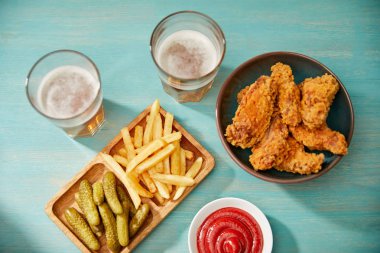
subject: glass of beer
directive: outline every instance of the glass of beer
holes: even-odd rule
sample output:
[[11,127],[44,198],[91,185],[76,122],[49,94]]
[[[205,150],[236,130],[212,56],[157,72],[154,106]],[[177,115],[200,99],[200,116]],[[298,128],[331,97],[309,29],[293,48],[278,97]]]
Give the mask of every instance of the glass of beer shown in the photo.
[[224,34],[216,22],[209,17],[201,13],[193,11],[181,11],[172,14],[166,17],[157,25],[152,34],[150,42],[150,50],[155,64],[156,64],[163,87],[165,91],[179,102],[197,102],[201,100],[211,87],[217,73],[220,65],[224,57],[226,46]]
[[27,96],[32,106],[42,115],[64,130],[71,137],[84,137],[93,136],[100,128],[104,122],[104,112],[102,102],[103,98],[102,95],[100,75],[96,66],[92,60],[83,54],[79,52],[71,50],[59,50],[47,54],[41,58],[34,64],[29,73],[26,80],[26,90]]

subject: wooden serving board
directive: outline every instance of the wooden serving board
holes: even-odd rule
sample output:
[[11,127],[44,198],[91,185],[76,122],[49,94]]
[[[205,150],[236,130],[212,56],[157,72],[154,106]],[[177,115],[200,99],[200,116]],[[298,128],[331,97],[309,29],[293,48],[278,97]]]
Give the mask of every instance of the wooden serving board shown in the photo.
[[[152,199],[146,198],[142,198],[142,202],[150,205],[151,209],[151,213],[141,229],[130,241],[129,245],[121,250],[122,253],[131,252],[159,223],[196,187],[211,171],[214,167],[215,163],[214,159],[210,153],[175,120],[173,121],[173,130],[182,132],[181,146],[186,149],[190,150],[194,153],[194,157],[193,161],[187,160],[187,169],[197,157],[203,157],[203,162],[202,167],[198,175],[194,178],[195,183],[192,187],[188,187],[180,198],[175,201],[171,199],[167,201],[161,206]],[[64,217],[64,213],[67,208],[72,207],[78,208],[75,202],[74,195],[79,189],[80,180],[87,179],[91,183],[101,180],[103,176],[109,169],[101,156],[99,154],[92,160],[51,199],[47,204],[45,208],[46,213],[50,218],[79,249],[83,252],[93,252],[87,248],[71,230]],[[118,149],[124,145],[120,132],[101,152],[113,155]],[[145,126],[146,122],[146,117],[150,111],[150,107],[148,107],[133,120],[128,126],[132,137],[134,134],[134,128],[138,125]],[[106,245],[106,240],[104,234],[99,239],[101,246],[99,252],[111,252]],[[162,107],[160,113],[163,120],[166,112]],[[171,198],[175,192],[173,189]]]

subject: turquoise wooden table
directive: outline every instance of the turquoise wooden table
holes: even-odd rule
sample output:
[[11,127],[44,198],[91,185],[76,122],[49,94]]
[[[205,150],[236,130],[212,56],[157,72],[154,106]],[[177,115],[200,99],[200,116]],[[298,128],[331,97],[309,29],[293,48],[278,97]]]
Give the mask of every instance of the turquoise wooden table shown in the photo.
[[[273,229],[274,241],[273,252],[380,252],[380,35],[380,2],[368,0],[277,1],[164,1],[4,1],[0,2],[0,163],[0,252],[78,252],[77,248],[45,215],[44,206],[119,130],[156,98],[160,99],[162,106],[175,114],[179,122],[186,128],[216,157],[216,168],[137,248],[135,252],[187,252],[187,234],[189,225],[196,212],[206,203],[217,198],[229,196],[243,198],[252,202],[265,212]],[[227,75],[242,62],[261,53],[281,50],[300,52],[320,60],[339,76],[350,94],[355,110],[355,132],[348,154],[332,171],[313,181],[297,185],[280,185],[266,182],[251,176],[237,166],[225,152],[217,135],[215,123],[215,102],[220,87]],[[26,99],[24,85],[26,75],[33,63],[45,53],[62,48],[78,50],[92,58],[100,69],[103,85],[107,123],[94,138],[72,140],[33,110]],[[167,14],[184,9],[198,10],[212,16],[226,33],[227,53],[213,88],[201,103],[178,104],[162,90],[149,50],[150,35],[156,24]]]

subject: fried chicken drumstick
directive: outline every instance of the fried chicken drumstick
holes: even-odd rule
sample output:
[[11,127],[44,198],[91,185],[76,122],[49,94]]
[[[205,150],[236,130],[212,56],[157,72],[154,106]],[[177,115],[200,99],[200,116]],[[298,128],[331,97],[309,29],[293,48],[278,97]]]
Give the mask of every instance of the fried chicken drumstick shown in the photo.
[[273,82],[278,88],[278,105],[282,118],[283,123],[291,126],[295,126],[301,121],[301,117],[299,109],[300,107],[300,92],[294,81],[294,77],[291,70],[290,66],[279,62],[274,65],[271,68],[272,73],[271,76]]
[[336,79],[330,75],[326,74],[322,76],[314,78],[307,78],[301,83],[300,88],[302,94],[301,107],[301,112],[303,123],[310,129],[315,129],[321,127],[326,121],[327,116],[336,93],[339,89],[339,85]]
[[288,129],[286,125],[282,123],[281,117],[277,116],[271,120],[271,124],[261,142],[256,147],[252,148],[252,154],[249,158],[250,162],[255,170],[265,170],[273,168],[273,166],[282,162],[287,151],[287,143],[286,139],[288,136]]
[[296,141],[294,138],[289,136],[287,139],[288,148],[287,155],[283,162],[275,166],[276,170],[283,171],[294,173],[304,174],[308,175],[312,173],[316,173],[320,171],[322,167],[322,164],[324,160],[324,155],[320,154],[308,153],[304,151],[304,146]]
[[309,130],[305,125],[301,124],[295,127],[290,127],[290,130],[293,135],[295,139],[307,147],[312,150],[327,150],[335,154],[339,155],[343,155],[347,154],[347,143],[344,136],[340,133],[336,131],[332,130],[325,124],[321,127],[317,129]]

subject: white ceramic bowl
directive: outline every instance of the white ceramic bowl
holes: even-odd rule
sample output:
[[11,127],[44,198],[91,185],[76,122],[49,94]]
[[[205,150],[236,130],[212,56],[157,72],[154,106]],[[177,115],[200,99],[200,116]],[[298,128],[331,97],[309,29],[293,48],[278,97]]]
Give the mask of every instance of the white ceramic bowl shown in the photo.
[[266,216],[262,213],[260,209],[251,203],[243,199],[235,198],[227,197],[229,198],[221,198],[208,203],[200,209],[193,219],[190,226],[188,236],[188,245],[190,253],[198,253],[197,246],[197,231],[199,227],[208,216],[215,211],[225,207],[232,207],[239,208],[246,211],[252,215],[258,223],[262,231],[263,237],[263,253],[269,253],[272,251],[273,241],[273,237],[271,228]]

